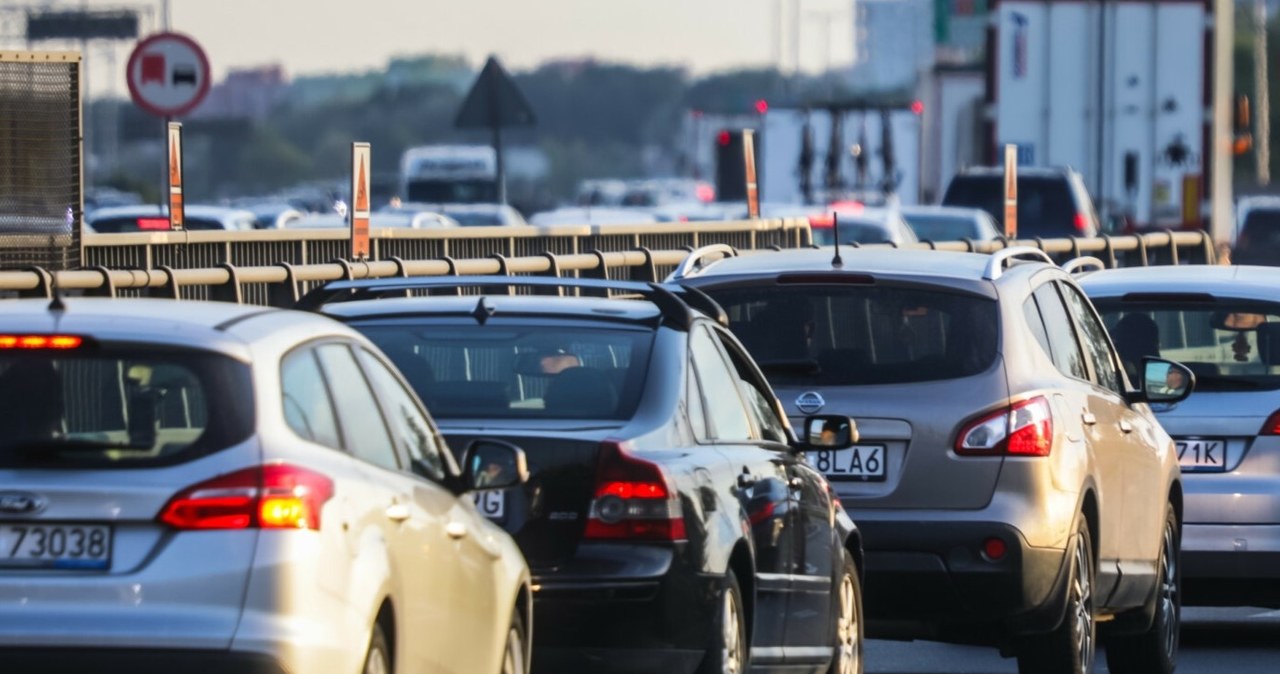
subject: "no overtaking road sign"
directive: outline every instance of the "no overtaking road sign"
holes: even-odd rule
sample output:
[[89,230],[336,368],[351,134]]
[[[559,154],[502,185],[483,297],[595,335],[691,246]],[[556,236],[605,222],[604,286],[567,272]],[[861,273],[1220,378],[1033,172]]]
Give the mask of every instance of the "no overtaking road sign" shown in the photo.
[[180,116],[189,112],[201,103],[209,91],[211,76],[208,60],[202,48],[192,39],[184,35],[170,32],[152,35],[139,42],[131,54],[127,65],[127,80],[132,99],[141,108],[157,116],[166,117]]

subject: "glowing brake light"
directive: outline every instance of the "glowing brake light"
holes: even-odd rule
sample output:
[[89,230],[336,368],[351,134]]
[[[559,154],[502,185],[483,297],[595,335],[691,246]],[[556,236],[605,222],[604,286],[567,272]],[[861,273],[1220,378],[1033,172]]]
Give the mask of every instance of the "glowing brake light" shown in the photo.
[[960,433],[955,446],[956,453],[963,456],[1049,456],[1053,442],[1053,421],[1051,408],[1046,398],[1037,397],[1022,401],[970,423]]
[[181,530],[244,529],[250,528],[319,530],[321,509],[333,494],[333,483],[327,476],[289,464],[272,464],[249,468],[216,477],[183,490],[170,499],[157,518],[162,522]]
[[143,217],[137,219],[137,225],[139,230],[144,231],[162,231],[170,229],[170,222],[168,218]]
[[1086,217],[1083,213],[1076,213],[1074,217],[1073,224],[1075,229],[1080,232],[1084,232],[1087,230],[1088,224]]
[[607,441],[602,443],[597,464],[596,487],[584,536],[588,539],[627,540],[659,540],[674,541],[686,539],[686,530],[680,500],[670,489],[666,477],[658,465],[629,455],[621,442]]
[[1259,435],[1268,436],[1273,436],[1280,435],[1280,410],[1276,410],[1265,422],[1259,432]]
[[83,339],[77,336],[65,335],[0,335],[0,349],[18,349],[41,350],[47,349],[58,350],[67,350],[79,348],[83,343]]

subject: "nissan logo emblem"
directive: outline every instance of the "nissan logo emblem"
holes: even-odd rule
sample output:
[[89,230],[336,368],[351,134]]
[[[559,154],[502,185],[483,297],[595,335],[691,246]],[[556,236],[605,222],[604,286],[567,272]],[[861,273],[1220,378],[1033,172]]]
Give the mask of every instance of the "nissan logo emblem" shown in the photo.
[[816,392],[811,391],[803,393],[796,399],[795,404],[800,411],[806,414],[814,414],[820,411],[825,405],[825,400],[822,395]]
[[37,513],[45,508],[47,502],[43,498],[31,493],[12,491],[2,491],[0,495],[0,515],[29,515]]

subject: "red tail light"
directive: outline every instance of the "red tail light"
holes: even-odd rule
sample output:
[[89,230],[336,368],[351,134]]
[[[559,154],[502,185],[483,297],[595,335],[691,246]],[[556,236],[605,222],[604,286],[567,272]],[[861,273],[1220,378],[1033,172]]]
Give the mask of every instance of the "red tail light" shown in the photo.
[[832,215],[815,215],[809,217],[809,220],[811,228],[829,228],[833,227],[834,219]]
[[1088,223],[1087,219],[1083,213],[1076,213],[1073,220],[1074,228],[1079,232],[1083,232],[1087,231]]
[[1265,422],[1259,432],[1259,435],[1266,436],[1275,436],[1280,435],[1280,410],[1276,410]]
[[167,217],[159,218],[138,218],[137,223],[138,229],[142,231],[159,231],[168,230],[172,227]]
[[18,349],[29,350],[41,350],[45,349],[56,350],[67,350],[79,348],[83,343],[83,339],[77,336],[65,335],[0,335],[0,350]]
[[327,476],[288,464],[272,464],[249,468],[217,477],[190,487],[176,494],[160,513],[158,520],[175,528],[187,530],[210,529],[320,529],[320,508],[333,496],[333,483]]
[[584,536],[589,539],[661,540],[673,541],[686,539],[686,531],[680,501],[669,487],[666,477],[658,465],[629,455],[621,442],[607,441],[601,445],[597,466],[596,487]]
[[1052,413],[1048,400],[1040,396],[1016,403],[1007,408],[972,422],[961,431],[957,439],[955,450],[957,454],[967,456],[1049,456],[1053,442],[1053,424]]

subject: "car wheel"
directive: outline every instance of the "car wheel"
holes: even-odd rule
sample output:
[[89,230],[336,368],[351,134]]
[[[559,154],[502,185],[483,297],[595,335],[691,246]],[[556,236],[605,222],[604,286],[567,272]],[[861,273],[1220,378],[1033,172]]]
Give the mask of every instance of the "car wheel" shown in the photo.
[[828,674],[862,674],[863,670],[864,627],[863,622],[861,587],[857,569],[850,554],[843,552],[843,568],[835,592],[835,607],[834,656]]
[[501,669],[500,674],[527,674],[529,664],[526,658],[526,633],[523,618],[518,608],[513,608],[511,622],[507,632]]
[[1067,590],[1067,606],[1063,620],[1057,629],[1047,634],[1028,638],[1021,644],[1017,657],[1020,674],[1088,674],[1093,671],[1097,636],[1097,626],[1094,591],[1095,573],[1091,538],[1085,522],[1081,520],[1067,562],[1070,566]]
[[375,623],[362,670],[362,674],[392,674],[391,657],[384,631],[380,624]]
[[750,647],[741,592],[735,575],[731,570],[727,572],[719,598],[715,621],[715,628],[709,648],[699,674],[744,674],[749,666],[749,653]]
[[1110,671],[1140,674],[1170,674],[1174,671],[1179,642],[1181,598],[1180,535],[1175,512],[1171,505],[1167,507],[1159,563],[1159,575],[1151,626],[1146,632],[1130,635],[1119,635],[1108,638],[1106,644],[1107,660]]

